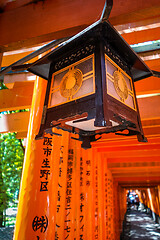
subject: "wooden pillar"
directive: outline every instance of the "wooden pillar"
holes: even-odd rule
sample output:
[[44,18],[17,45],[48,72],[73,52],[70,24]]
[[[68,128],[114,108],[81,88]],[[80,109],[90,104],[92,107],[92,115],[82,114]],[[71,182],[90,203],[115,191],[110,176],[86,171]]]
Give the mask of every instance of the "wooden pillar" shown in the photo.
[[27,140],[26,153],[24,163],[18,210],[14,235],[14,240],[26,240],[31,239],[36,240],[57,239],[79,239],[83,240],[87,239],[96,240],[94,239],[102,240],[106,238],[114,240],[115,238],[114,234],[113,187],[113,179],[111,173],[107,167],[107,161],[102,154],[93,148],[88,150],[81,149],[81,142],[76,141],[71,138],[71,134],[65,131],[53,129],[54,133],[59,133],[61,136],[44,135],[43,140],[34,140],[39,129],[41,118],[46,84],[45,80],[37,78],[34,89]]
[[121,201],[119,198],[120,197],[119,194],[119,186],[117,181],[114,181],[114,189],[113,187],[114,195],[114,219],[115,235],[115,239],[120,239],[121,228],[120,223],[120,208],[119,203],[120,205]]
[[42,113],[43,104],[46,85],[46,81],[37,77],[34,87],[34,90],[31,109],[29,124],[26,150],[23,168],[22,178],[21,185],[17,216],[14,235],[14,240],[19,240],[21,239],[26,240],[29,238],[38,240],[37,239],[38,234],[33,230],[32,222],[38,218],[47,215],[43,212],[46,207],[46,203],[43,202],[46,200],[46,191],[44,191],[48,186],[41,182],[48,182],[46,181],[41,181],[41,175],[40,168],[43,164],[43,154],[44,156],[43,148],[46,146],[43,146],[43,140],[35,141],[35,137],[38,132],[40,124]]
[[1,67],[3,55],[3,53],[0,53],[0,69]]
[[[0,191],[2,194],[3,190],[3,184],[2,169],[2,165],[0,161]],[[0,208],[0,227],[2,227],[3,221],[3,208]],[[0,68],[1,70],[1,66],[2,58],[3,54],[1,52],[0,55]],[[3,196],[1,200],[0,198],[0,204],[2,207],[4,203],[3,202]]]

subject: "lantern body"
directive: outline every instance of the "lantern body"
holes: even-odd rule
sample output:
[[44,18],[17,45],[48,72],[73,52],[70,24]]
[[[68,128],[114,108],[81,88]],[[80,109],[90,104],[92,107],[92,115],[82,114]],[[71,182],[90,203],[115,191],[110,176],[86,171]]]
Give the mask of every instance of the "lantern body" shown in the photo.
[[105,22],[99,24],[88,32],[83,34],[78,38],[58,49],[53,51],[47,55],[41,60],[36,62],[34,66],[29,70],[34,73],[47,79],[48,81],[46,96],[44,106],[44,113],[42,119],[41,127],[37,138],[41,137],[44,131],[51,132],[52,127],[60,128],[67,131],[79,134],[79,140],[83,141],[83,147],[87,148],[90,147],[90,142],[96,140],[95,136],[111,132],[121,132],[126,129],[128,130],[128,135],[137,135],[139,140],[144,140],[134,86],[134,81],[150,76],[151,72],[143,62],[138,57],[112,26],[109,23]]

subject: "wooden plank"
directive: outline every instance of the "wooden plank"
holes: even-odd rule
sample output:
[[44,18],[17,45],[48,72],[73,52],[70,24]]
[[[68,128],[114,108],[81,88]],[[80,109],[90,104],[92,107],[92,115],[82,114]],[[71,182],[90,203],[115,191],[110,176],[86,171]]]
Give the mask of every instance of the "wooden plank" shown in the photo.
[[132,183],[130,182],[134,183],[138,182],[140,185],[143,181],[144,184],[145,182],[149,184],[152,182],[159,182],[160,180],[160,176],[155,176],[149,177],[148,175],[147,179],[143,174],[139,177],[137,178],[131,176],[128,178],[129,177],[125,178],[127,177],[116,178],[115,181],[117,181],[121,183],[121,184],[125,184],[123,183],[127,184],[127,182],[130,183],[128,182]]
[[154,160],[152,156],[142,157],[144,156],[135,158],[131,156],[130,157],[118,158],[120,157],[114,158],[107,158],[108,165],[109,164],[111,163],[112,164],[116,163],[114,164],[120,163],[118,164],[124,163],[129,164],[129,163],[133,164],[136,163],[142,163],[147,162],[145,163],[152,162],[160,162],[159,160],[159,156],[155,156],[154,158]]
[[147,139],[151,136],[155,138],[159,137],[160,135],[160,125],[158,126],[153,126],[147,127],[143,127],[144,133],[144,134],[147,138]]
[[160,143],[156,144],[148,144],[142,143],[144,144],[138,144],[134,146],[115,146],[117,147],[112,146],[110,147],[106,146],[99,149],[98,152],[104,152],[106,151],[107,153],[112,152],[116,152],[120,153],[118,152],[132,151],[136,151],[138,148],[138,151],[143,150],[143,151],[148,150],[156,150],[158,149],[159,151],[160,147]]
[[0,27],[1,37],[0,39],[1,51],[6,51],[9,49],[17,49],[21,47],[32,45],[42,42],[60,38],[72,35],[83,29],[87,26],[96,21],[101,15],[104,6],[105,0],[92,0],[84,1],[86,0],[77,1],[79,0],[71,1],[62,0],[58,1],[47,1],[42,2],[38,2],[35,4],[27,4],[21,7],[16,8],[12,11],[7,11],[1,14],[0,15],[0,20],[1,24]]
[[136,1],[134,0],[134,2],[132,1],[128,1],[128,9],[127,11],[125,2],[123,5],[121,1],[119,1],[119,14],[116,15],[116,9],[114,14],[113,10],[111,15],[110,22],[114,25],[118,25],[122,24],[131,23],[138,21],[140,21],[151,18],[153,19],[160,16],[160,6],[159,1],[154,1],[153,6],[151,1],[149,4],[149,1]]
[[137,22],[137,21],[135,22],[117,25],[115,27],[117,30],[118,31],[122,34],[127,32],[129,33],[131,28],[131,30],[138,28],[141,28],[138,30],[143,31],[141,30],[145,28],[143,27],[148,27],[145,29],[151,28],[149,29],[155,28],[158,23],[159,26],[159,17],[155,17],[157,18],[142,19],[142,20]]
[[[33,51],[26,51],[26,50],[25,48],[23,53],[22,51],[24,50],[20,50],[18,53],[18,51],[8,52],[9,53],[4,53],[2,61],[2,67],[4,67],[8,66],[22,58],[26,56],[27,55],[31,54],[32,52],[38,49],[38,48],[34,47],[36,48],[33,48]],[[26,63],[31,63],[37,60],[39,58],[37,57],[36,57],[31,60]],[[41,47],[40,45],[39,48]]]
[[27,138],[27,131],[21,131],[23,132],[19,131],[21,132],[17,132],[16,137],[18,139],[22,139]]
[[[109,148],[107,146],[107,142],[103,144],[99,145],[97,141],[97,147],[99,152],[101,152],[105,153],[105,157],[107,158],[108,162],[127,162],[152,161],[154,162],[159,161],[160,153],[159,148],[156,147],[157,145],[155,144],[155,148],[152,144],[152,146],[148,143],[143,143],[144,147],[137,141],[137,145],[133,146],[123,147],[122,145],[122,151],[120,147],[117,147],[117,151],[115,146],[115,149]],[[121,144],[121,140],[119,143]],[[113,144],[114,146],[114,141]],[[147,147],[148,145],[148,149]]]
[[[104,147],[102,150],[104,152],[106,152],[108,158],[113,158],[111,159],[118,158],[123,158],[127,157],[127,158],[131,157],[131,155],[132,153],[132,157],[136,158],[139,157],[149,157],[149,156],[154,158],[155,157],[160,157],[160,150],[158,149],[153,150],[155,151],[151,150],[139,150],[138,145],[136,150],[129,151],[131,150],[118,152],[115,151],[111,152],[107,152],[107,148],[105,149]],[[99,150],[101,153],[101,149]],[[147,146],[147,143],[143,143],[146,144]]]
[[147,171],[146,172],[142,171],[143,172],[139,171],[141,172],[129,172],[113,174],[113,177],[116,178],[124,177],[128,178],[133,177],[135,178],[143,176],[142,175],[149,178],[150,177],[157,177],[155,176],[159,177],[160,172],[158,171],[159,172],[149,171],[151,172]]
[[10,89],[0,90],[0,112],[11,110],[23,109],[30,108],[31,104],[33,91],[34,83],[35,82],[16,82],[14,85],[13,89]]
[[143,43],[143,42],[159,40],[160,38],[160,27],[152,29],[151,29],[140,31],[134,31],[136,32],[122,34],[122,36],[126,41],[128,44],[132,44]]
[[[50,1],[49,0],[43,1],[36,1],[36,3],[25,2],[28,0],[22,0],[21,2],[9,3],[4,12],[0,14],[0,20],[1,24],[0,29],[1,34],[0,45],[0,51],[7,51],[24,47],[30,46],[47,41],[73,35],[87,26],[99,19],[101,15],[105,1],[106,0],[76,0],[72,1],[68,0]],[[156,19],[159,15],[160,9],[159,0],[124,1],[115,0],[114,3],[110,18],[110,22],[115,25],[130,23],[150,19]]]
[[152,172],[156,172],[154,173],[159,172],[160,174],[160,167],[158,166],[149,166],[149,165],[145,167],[142,166],[134,167],[133,166],[129,167],[121,167],[117,168],[111,167],[110,169],[112,173],[112,174],[131,173],[131,174],[133,173],[137,174],[135,173],[143,172],[147,172],[147,173],[151,171]]
[[0,53],[0,67],[1,67],[3,55],[3,53]]
[[151,91],[153,92],[157,91],[157,92],[159,91],[160,93],[160,79],[156,77],[148,77],[150,78],[143,79],[140,81],[135,82],[135,85],[136,93],[143,92],[145,95],[145,92]]
[[20,113],[15,113],[3,115],[1,115],[0,120],[0,133],[15,132],[27,132],[28,128],[28,127],[30,112],[18,112]]
[[[1,0],[0,5],[1,9],[4,11],[9,11],[14,9],[17,8],[21,7],[30,3],[32,1],[30,0],[19,0],[13,1]],[[39,0],[37,0],[38,3]]]
[[160,60],[159,59],[155,59],[153,60],[149,60],[144,62],[153,70],[155,70],[159,71],[160,67]]
[[33,81],[37,80],[36,79],[36,75],[33,74],[28,72],[29,73],[21,72],[23,73],[18,73],[14,74],[16,73],[12,74],[8,74],[4,75],[4,84],[8,87],[7,83],[8,84],[9,84],[17,82]]
[[[103,138],[97,142],[92,145],[97,148],[106,147],[104,146],[110,147],[115,146],[113,147],[119,146],[117,147],[123,146],[121,147],[126,146],[138,146],[136,145],[140,146],[145,144],[141,142],[137,142],[137,139],[129,138],[128,139],[127,137],[122,140],[123,139],[111,140],[110,138],[110,140]],[[160,142],[160,137],[153,138],[153,137],[148,139],[148,143],[152,145],[153,144],[159,144]]]
[[160,118],[160,95],[158,96],[142,98],[138,98],[138,107],[139,105],[141,119],[153,119]]

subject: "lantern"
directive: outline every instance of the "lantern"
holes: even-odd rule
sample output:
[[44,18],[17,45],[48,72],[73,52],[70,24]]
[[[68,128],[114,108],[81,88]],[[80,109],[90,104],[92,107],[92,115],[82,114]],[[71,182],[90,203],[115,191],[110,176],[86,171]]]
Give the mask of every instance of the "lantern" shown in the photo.
[[[39,132],[35,139],[42,138],[44,131],[52,133],[53,127],[71,132],[79,135],[78,140],[82,141],[82,148],[88,148],[92,147],[90,143],[99,139],[101,134],[113,132],[117,134],[132,135],[137,135],[139,141],[146,141],[143,133],[136,97],[134,86],[134,82],[152,75],[151,71],[129,46],[112,26],[109,22],[101,22],[87,31],[83,32],[76,37],[56,48],[33,64],[28,70],[37,75],[49,81],[48,82],[41,125]],[[128,130],[127,134],[122,131]]]

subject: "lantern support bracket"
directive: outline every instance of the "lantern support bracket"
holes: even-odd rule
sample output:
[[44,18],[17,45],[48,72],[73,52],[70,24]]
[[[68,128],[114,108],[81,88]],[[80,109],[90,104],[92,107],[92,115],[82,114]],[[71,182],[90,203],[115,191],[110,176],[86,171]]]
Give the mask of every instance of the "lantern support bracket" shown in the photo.
[[[127,136],[131,136],[135,135],[135,132],[131,130],[130,129],[128,134],[127,134],[116,132],[115,131],[115,135]],[[148,142],[147,138],[142,135],[138,134],[137,133],[137,138],[139,142]]]
[[119,116],[115,114],[114,116],[117,120],[118,122],[123,123],[121,124],[125,127],[129,127],[136,128],[136,125],[130,121],[128,121],[123,118],[122,118]]
[[58,136],[62,136],[62,134],[56,133],[52,131],[52,128],[49,128],[45,130],[45,132],[50,134],[51,136],[54,135]]
[[91,144],[89,143],[94,142],[95,142],[100,139],[102,138],[100,137],[96,139],[95,136],[96,135],[89,136],[85,136],[79,135],[79,138],[70,137],[72,138],[70,139],[79,140],[77,141],[82,141],[81,147],[86,150],[87,149],[91,148]]

